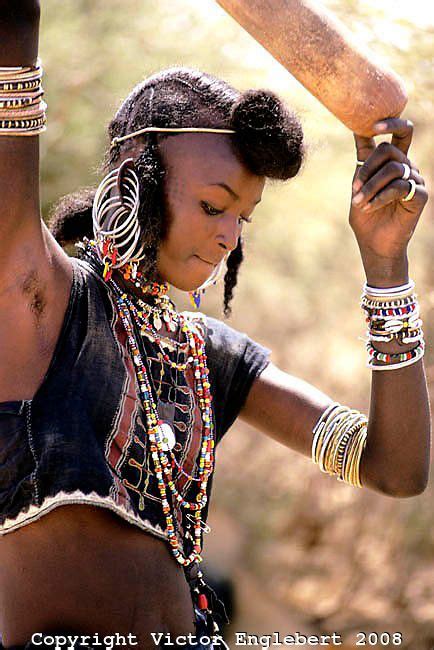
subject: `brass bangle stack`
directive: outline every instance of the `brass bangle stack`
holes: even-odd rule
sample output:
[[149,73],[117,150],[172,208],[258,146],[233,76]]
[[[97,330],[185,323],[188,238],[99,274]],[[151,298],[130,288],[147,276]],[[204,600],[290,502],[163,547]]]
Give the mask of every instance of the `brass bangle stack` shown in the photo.
[[17,67],[0,67],[0,136],[31,136],[39,134],[46,130],[46,103],[42,100],[44,92],[41,83],[43,71],[39,59],[35,66]]
[[364,414],[334,402],[322,415],[313,429],[312,456],[312,461],[317,464],[324,473],[337,476],[338,480],[343,481],[355,487],[362,487],[360,476],[360,464],[363,451],[366,445],[368,420]]

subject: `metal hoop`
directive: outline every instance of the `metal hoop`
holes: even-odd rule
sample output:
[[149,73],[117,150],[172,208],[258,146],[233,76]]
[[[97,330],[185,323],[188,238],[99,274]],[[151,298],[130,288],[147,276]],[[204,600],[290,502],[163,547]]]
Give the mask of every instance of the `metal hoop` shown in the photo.
[[120,268],[130,261],[140,261],[146,257],[144,244],[139,245],[142,233],[138,218],[138,211],[140,203],[139,194],[139,180],[134,168],[126,167],[119,194],[119,167],[108,173],[98,187],[94,200],[92,214],[94,237],[102,254],[101,243],[103,239],[111,239],[116,248],[123,251],[114,264],[112,264],[112,268]]
[[197,288],[196,291],[201,291],[218,282],[221,278],[225,269],[227,259],[228,255],[227,254],[215,268],[211,274],[200,287]]
[[410,166],[408,164],[404,163],[402,163],[403,169],[403,173],[401,178],[404,180],[409,180],[411,172]]
[[409,178],[408,182],[410,185],[410,189],[407,195],[402,200],[403,202],[407,202],[412,200],[415,194],[416,190],[416,183],[414,180],[410,179]]

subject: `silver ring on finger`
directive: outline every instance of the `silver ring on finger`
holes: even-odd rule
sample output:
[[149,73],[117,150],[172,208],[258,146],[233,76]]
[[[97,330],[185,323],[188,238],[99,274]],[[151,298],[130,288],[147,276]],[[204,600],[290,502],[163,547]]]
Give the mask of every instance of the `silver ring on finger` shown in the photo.
[[416,190],[416,183],[414,180],[410,179],[409,178],[408,182],[410,185],[410,189],[407,195],[402,200],[403,202],[407,202],[412,200],[415,194]]
[[411,170],[410,166],[408,164],[404,163],[402,163],[403,169],[403,173],[401,178],[404,180],[408,180],[410,178]]

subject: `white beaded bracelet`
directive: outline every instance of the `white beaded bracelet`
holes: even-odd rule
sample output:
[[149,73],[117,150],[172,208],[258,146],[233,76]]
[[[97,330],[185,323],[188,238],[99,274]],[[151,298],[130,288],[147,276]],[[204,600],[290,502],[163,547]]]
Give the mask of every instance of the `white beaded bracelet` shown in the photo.
[[376,287],[372,287],[366,283],[365,283],[363,288],[365,293],[374,296],[381,296],[383,295],[390,296],[406,292],[410,292],[414,289],[415,285],[414,281],[410,279],[408,283],[399,286],[393,287],[382,288]]

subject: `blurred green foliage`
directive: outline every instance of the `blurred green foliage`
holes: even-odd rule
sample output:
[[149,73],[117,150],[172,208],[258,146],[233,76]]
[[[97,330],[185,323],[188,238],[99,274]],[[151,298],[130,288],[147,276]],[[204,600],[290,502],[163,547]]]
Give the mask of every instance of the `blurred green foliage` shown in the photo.
[[[272,348],[274,362],[311,382],[340,401],[362,409],[368,409],[370,376],[364,366],[363,321],[358,302],[363,275],[357,247],[347,221],[355,154],[352,135],[211,0],[44,0],[40,50],[46,74],[44,83],[49,108],[49,129],[41,140],[43,207],[45,217],[57,198],[84,185],[95,185],[106,141],[105,126],[124,97],[137,82],[155,70],[175,64],[191,65],[222,76],[237,87],[268,87],[281,94],[302,118],[309,147],[303,172],[289,183],[270,186],[247,234],[247,253],[235,297],[232,324]],[[404,503],[337,485],[318,473],[308,462],[241,425],[225,439],[219,452],[215,498],[248,532],[243,563],[261,577],[264,592],[278,594],[280,601],[316,621],[317,629],[352,629],[356,626],[402,623],[412,643],[404,647],[428,648],[429,637],[434,635],[433,611],[426,607],[426,599],[434,600],[432,570],[434,559],[432,484],[424,495]],[[411,155],[430,185],[434,176],[433,147],[434,82],[433,77],[433,26],[420,28],[397,12],[391,13],[360,0],[331,0],[326,4],[367,44],[403,77],[411,97],[405,115],[417,124]],[[427,367],[431,379],[434,295],[432,203],[428,204],[411,246],[411,272],[417,283],[422,303],[428,340]],[[209,295],[203,309],[220,315],[221,295]]]

